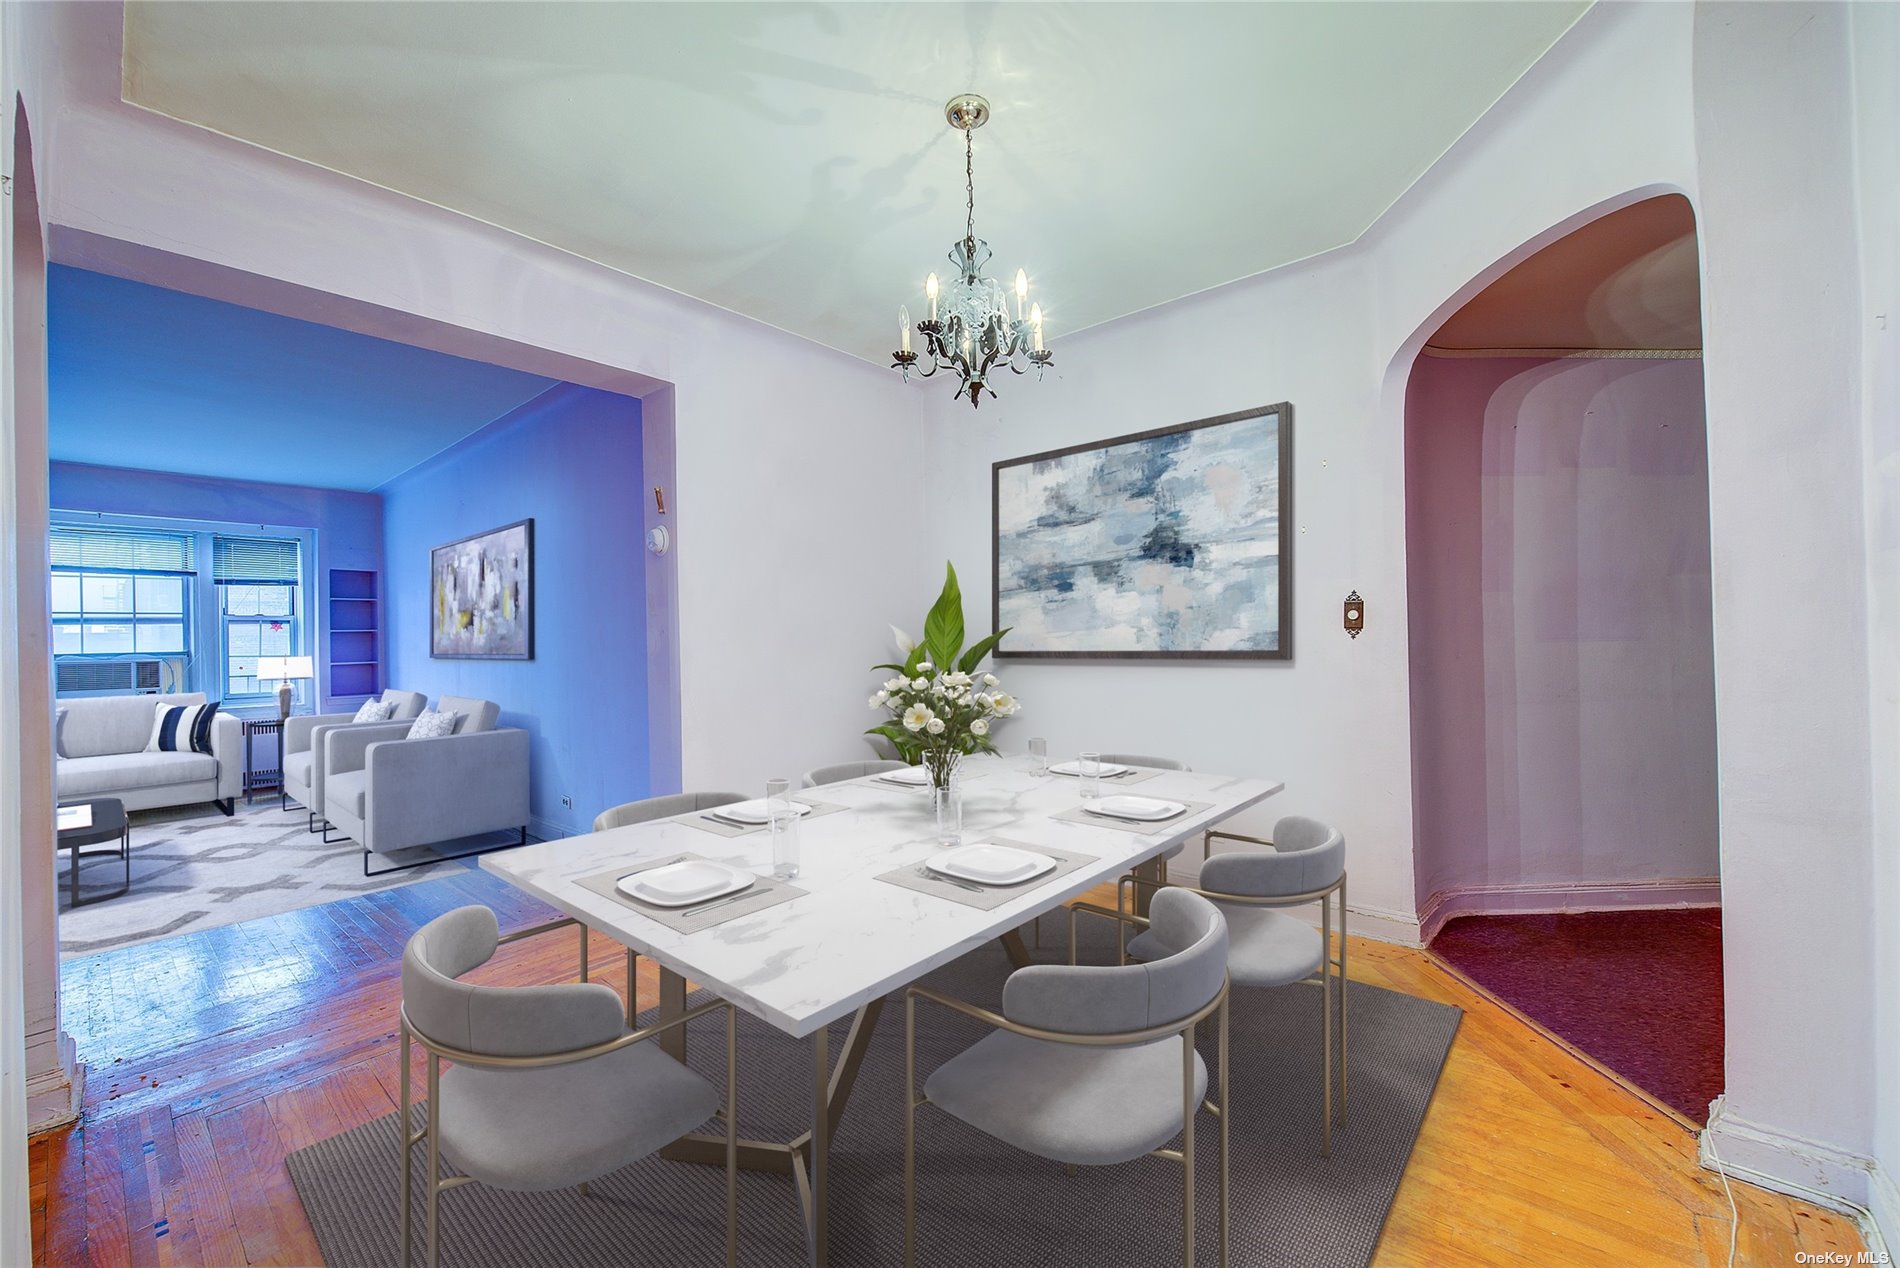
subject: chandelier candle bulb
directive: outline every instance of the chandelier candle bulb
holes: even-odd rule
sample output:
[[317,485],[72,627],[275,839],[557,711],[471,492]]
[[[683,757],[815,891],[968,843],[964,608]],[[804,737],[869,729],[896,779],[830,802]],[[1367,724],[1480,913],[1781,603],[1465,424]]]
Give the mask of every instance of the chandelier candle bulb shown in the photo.
[[1023,308],[1028,292],[1028,283],[1025,270],[1019,269],[1015,279],[1016,307],[1016,315],[1019,322],[1023,316]]
[[928,276],[926,282],[926,291],[930,306],[930,319],[933,323],[938,320],[938,305],[939,283],[936,273],[932,272]]
[[1030,319],[1033,333],[1033,351],[1040,352],[1044,351],[1043,337],[1043,318],[1039,304],[1033,306]]
[[907,307],[900,307],[899,321],[900,327],[901,350],[905,353],[911,352],[911,337],[910,320]]

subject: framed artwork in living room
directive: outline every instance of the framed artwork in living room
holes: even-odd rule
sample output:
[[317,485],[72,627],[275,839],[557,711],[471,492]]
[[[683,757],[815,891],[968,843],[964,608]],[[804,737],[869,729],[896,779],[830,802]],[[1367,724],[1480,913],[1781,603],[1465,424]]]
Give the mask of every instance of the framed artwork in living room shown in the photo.
[[434,548],[431,552],[431,656],[437,658],[533,660],[533,519],[527,519]]
[[1282,403],[994,463],[992,468],[993,626],[1010,630],[993,654],[1007,659],[1291,659],[1292,408]]

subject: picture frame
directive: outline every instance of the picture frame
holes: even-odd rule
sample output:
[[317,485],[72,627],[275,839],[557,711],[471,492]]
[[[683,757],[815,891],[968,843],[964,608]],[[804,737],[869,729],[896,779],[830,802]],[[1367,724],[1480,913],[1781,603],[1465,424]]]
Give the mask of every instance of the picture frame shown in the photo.
[[435,547],[431,549],[430,608],[431,657],[436,659],[529,660],[534,659],[534,520],[528,518]]
[[992,627],[1010,629],[993,654],[1000,660],[1292,660],[1293,409],[1284,402],[1042,452],[992,463]]

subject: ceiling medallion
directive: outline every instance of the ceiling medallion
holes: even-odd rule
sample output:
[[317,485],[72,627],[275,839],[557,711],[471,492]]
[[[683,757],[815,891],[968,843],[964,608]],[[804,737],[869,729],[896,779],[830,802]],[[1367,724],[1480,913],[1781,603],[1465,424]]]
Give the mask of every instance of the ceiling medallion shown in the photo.
[[[1034,365],[1039,375],[1053,360],[1044,345],[1043,316],[1039,305],[1031,306],[1025,317],[1029,279],[1019,268],[1014,282],[1015,312],[1012,318],[1005,287],[981,273],[992,256],[987,243],[975,236],[972,133],[989,119],[989,103],[981,96],[965,94],[946,103],[946,121],[964,133],[966,146],[966,234],[947,254],[957,273],[942,294],[935,272],[925,280],[931,315],[914,327],[925,341],[924,378],[942,370],[955,370],[960,380],[957,392],[977,408],[984,393],[996,394],[986,380],[991,371],[1004,365],[1018,375]],[[907,308],[900,308],[900,347],[892,363],[907,379],[921,357],[912,350],[912,327]]]

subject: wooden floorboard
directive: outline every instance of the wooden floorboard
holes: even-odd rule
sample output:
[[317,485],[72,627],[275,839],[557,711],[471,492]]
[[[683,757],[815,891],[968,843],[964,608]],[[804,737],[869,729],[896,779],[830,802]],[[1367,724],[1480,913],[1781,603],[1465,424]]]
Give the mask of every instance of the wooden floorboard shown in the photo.
[[[62,1009],[88,1071],[83,1126],[35,1138],[29,1152],[35,1264],[160,1265],[316,1264],[320,1255],[283,1163],[289,1152],[393,1110],[398,1086],[399,957],[409,933],[439,913],[473,901],[495,907],[503,929],[527,927],[557,913],[474,868],[452,876],[71,962],[63,968]],[[1719,1179],[1697,1166],[1695,1136],[1682,1122],[1419,951],[1353,938],[1349,957],[1354,979],[1458,1006],[1466,1012],[1374,1259],[1379,1266],[1680,1265],[1719,1268],[1727,1262],[1731,1213]],[[1859,1252],[1864,1244],[1845,1217],[1736,1182],[1738,1264],[1793,1264],[1797,1252]],[[578,936],[566,931],[507,947],[473,977],[499,986],[572,979],[578,966]],[[599,935],[590,942],[594,979],[625,991],[624,949]],[[657,1000],[658,968],[640,962],[641,1001]]]

